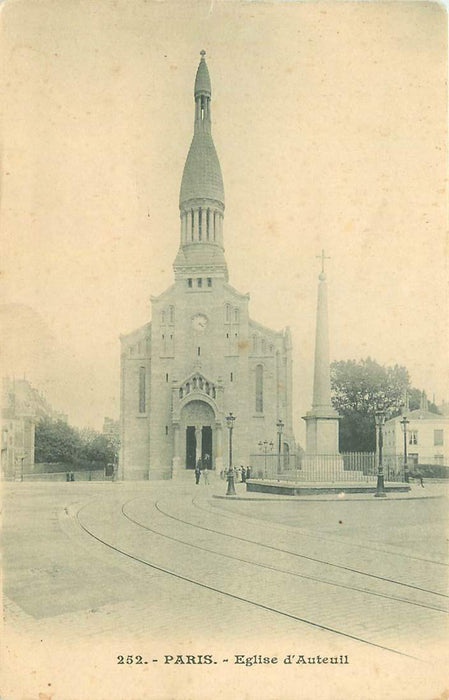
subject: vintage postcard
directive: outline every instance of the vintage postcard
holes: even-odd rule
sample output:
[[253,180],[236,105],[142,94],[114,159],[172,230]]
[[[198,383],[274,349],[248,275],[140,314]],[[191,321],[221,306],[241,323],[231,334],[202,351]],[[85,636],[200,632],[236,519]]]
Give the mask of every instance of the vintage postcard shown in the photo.
[[297,2],[109,0],[7,0],[1,4],[2,99],[1,290],[3,597],[1,697],[5,700],[247,700],[434,700],[448,697],[448,551],[449,426],[447,212],[447,15],[438,2]]

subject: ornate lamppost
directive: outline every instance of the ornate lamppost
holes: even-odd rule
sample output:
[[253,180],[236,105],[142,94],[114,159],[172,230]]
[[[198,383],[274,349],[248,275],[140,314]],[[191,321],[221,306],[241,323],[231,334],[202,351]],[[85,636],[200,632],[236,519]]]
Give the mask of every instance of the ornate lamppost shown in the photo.
[[281,469],[281,449],[282,433],[284,425],[283,420],[279,419],[276,424],[278,435],[278,474],[280,473]]
[[232,435],[235,416],[234,417],[231,411],[227,417],[226,415],[227,426],[229,430],[229,463],[227,475],[227,490],[226,495],[236,495],[234,480],[234,472],[232,466]]
[[376,440],[378,448],[378,464],[377,485],[375,497],[386,497],[384,481],[383,466],[382,462],[383,456],[383,426],[385,422],[385,413],[382,409],[375,412],[376,432]]
[[405,415],[400,422],[403,433],[404,439],[404,479],[406,483],[409,483],[408,458],[407,460],[407,427],[410,422]]
[[267,457],[268,447],[270,448],[270,452],[272,452],[274,444],[271,440],[269,444],[267,440],[262,441],[264,442],[261,441],[260,440],[258,444],[261,450],[263,450],[264,454],[264,473],[265,479],[267,476]]

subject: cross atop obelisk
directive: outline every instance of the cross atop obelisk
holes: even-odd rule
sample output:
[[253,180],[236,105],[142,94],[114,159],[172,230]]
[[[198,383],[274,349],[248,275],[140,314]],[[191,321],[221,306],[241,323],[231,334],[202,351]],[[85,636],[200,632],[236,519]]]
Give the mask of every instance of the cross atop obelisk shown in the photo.
[[324,249],[322,249],[321,254],[322,255],[316,256],[317,259],[321,259],[321,274],[325,275],[325,270],[324,268],[325,264],[325,260],[329,260],[331,259],[330,256],[326,256],[325,253]]

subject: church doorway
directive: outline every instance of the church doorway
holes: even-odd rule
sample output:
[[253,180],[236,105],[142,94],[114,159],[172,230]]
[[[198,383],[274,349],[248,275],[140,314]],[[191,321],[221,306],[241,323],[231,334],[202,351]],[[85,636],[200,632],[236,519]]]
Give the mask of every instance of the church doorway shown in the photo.
[[203,466],[207,466],[209,469],[212,468],[212,458],[213,452],[212,447],[212,430],[211,426],[202,426],[202,460]]
[[185,454],[184,461],[186,469],[193,469],[200,458],[202,461],[203,465],[208,464],[208,468],[212,469],[215,467],[214,460],[214,431],[215,417],[213,409],[206,402],[198,400],[194,400],[183,406],[181,417],[181,434],[185,434]]
[[195,426],[188,426],[186,429],[186,469],[194,469],[196,462],[196,441]]

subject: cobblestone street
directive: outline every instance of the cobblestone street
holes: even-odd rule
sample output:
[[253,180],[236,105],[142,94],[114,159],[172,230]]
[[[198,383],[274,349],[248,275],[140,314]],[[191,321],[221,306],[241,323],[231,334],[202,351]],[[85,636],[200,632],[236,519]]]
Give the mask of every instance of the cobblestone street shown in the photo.
[[[225,484],[218,480],[207,486],[188,482],[4,484],[4,602],[6,641],[4,657],[12,678],[32,648],[34,668],[22,667],[23,694],[16,694],[4,683],[2,698],[36,697],[43,691],[55,698],[145,698],[145,684],[151,683],[153,697],[207,697],[206,684],[214,683],[217,697],[226,697],[232,684],[248,684],[248,697],[298,697],[290,683],[300,677],[320,687],[320,697],[346,698],[347,686],[357,686],[360,699],[384,697],[384,683],[395,684],[395,698],[432,697],[418,692],[420,682],[438,678],[438,667],[444,668],[448,626],[447,491],[441,484],[427,484],[425,490],[415,486],[407,497],[379,500],[370,497],[248,499],[243,485],[237,485],[237,500],[213,497],[224,493]],[[348,664],[324,665],[282,662],[287,657],[349,658]],[[235,655],[258,656],[281,659],[275,664],[235,663]],[[142,664],[122,668],[117,656],[142,655]],[[196,655],[197,664],[174,664],[177,655]],[[211,654],[215,663],[198,663],[198,656]],[[367,675],[372,679],[381,672],[364,687],[360,680]],[[303,698],[315,697],[314,692],[305,689]],[[93,687],[85,687],[86,672]],[[79,678],[72,670],[83,668]],[[416,675],[412,692],[409,681]]]

